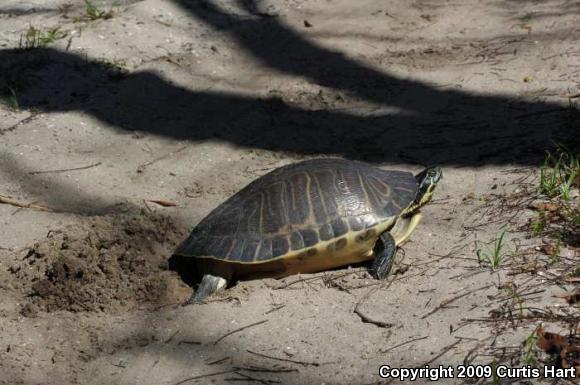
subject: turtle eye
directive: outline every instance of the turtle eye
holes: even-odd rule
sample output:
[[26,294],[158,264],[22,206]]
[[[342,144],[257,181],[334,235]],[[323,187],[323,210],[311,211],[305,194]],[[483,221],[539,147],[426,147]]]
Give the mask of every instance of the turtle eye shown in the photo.
[[428,174],[430,178],[431,180],[432,178],[432,182],[437,182],[441,177],[441,171],[438,167],[434,167],[429,170]]

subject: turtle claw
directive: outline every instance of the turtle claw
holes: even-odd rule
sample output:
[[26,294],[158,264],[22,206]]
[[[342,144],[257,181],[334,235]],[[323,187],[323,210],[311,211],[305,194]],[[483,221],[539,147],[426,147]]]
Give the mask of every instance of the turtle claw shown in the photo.
[[221,277],[208,274],[203,276],[203,277],[201,282],[199,286],[191,296],[186,304],[198,304],[203,302],[206,298],[215,293],[226,287],[227,283],[227,280]]

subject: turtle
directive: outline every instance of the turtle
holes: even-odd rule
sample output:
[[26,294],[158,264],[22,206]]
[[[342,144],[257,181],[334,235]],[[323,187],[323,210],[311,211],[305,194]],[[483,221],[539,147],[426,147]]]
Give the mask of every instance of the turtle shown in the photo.
[[226,287],[233,278],[253,279],[266,277],[279,278],[298,273],[312,273],[346,266],[371,260],[370,273],[377,279],[386,279],[392,268],[397,247],[406,241],[421,219],[420,208],[431,200],[434,190],[443,175],[439,166],[428,167],[416,175],[406,171],[386,170],[363,162],[338,158],[320,158],[307,160],[280,167],[256,179],[216,208],[199,223],[176,249],[173,255],[186,258],[200,283],[187,303],[199,303],[212,294]]

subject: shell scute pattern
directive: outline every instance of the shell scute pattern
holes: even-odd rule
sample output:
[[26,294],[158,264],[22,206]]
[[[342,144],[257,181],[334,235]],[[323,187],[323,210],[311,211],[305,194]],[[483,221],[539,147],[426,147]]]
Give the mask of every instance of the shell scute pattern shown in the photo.
[[190,235],[178,248],[176,254],[188,256],[214,258],[232,262],[257,263],[280,257],[290,252],[305,249],[314,250],[318,242],[336,240],[329,244],[328,248],[338,249],[346,247],[347,241],[343,236],[349,232],[368,229],[401,213],[415,197],[417,186],[415,178],[412,174],[400,171],[386,171],[364,163],[339,159],[315,159],[279,168],[254,181],[219,206],[200,222]]
[[322,241],[330,240],[330,239],[334,238],[334,233],[332,228],[332,224],[326,223],[325,224],[319,227],[318,232],[319,236]]

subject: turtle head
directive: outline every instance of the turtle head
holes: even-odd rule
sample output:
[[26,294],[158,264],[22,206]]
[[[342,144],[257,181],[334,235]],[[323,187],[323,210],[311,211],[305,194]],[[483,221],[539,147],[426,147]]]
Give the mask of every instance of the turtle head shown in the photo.
[[428,203],[431,199],[435,188],[442,177],[442,169],[437,166],[432,166],[427,168],[416,176],[418,187],[417,193],[414,201],[413,206],[415,206],[415,209],[423,206]]

